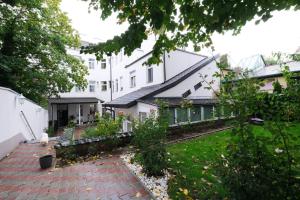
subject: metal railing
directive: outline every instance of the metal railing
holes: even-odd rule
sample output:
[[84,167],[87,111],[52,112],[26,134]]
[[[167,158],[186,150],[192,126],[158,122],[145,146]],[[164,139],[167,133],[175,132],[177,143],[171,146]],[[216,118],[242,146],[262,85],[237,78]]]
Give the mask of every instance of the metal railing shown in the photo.
[[37,139],[28,121],[23,111],[20,111],[21,116],[22,116],[25,121],[25,123],[29,129],[31,134],[34,138],[36,140]]

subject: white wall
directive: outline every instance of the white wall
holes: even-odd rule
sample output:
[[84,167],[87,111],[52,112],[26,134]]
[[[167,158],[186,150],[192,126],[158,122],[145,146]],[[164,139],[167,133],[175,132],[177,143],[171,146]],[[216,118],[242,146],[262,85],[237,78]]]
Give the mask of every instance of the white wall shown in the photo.
[[37,139],[40,139],[42,133],[44,129],[48,127],[48,111],[42,108],[38,105],[28,99],[24,99],[24,103],[22,105],[17,97],[20,95],[14,91],[4,87],[0,87],[0,146],[1,144],[0,153],[0,159],[3,154],[3,151],[7,151],[7,144],[9,143],[11,151],[22,139],[27,140],[35,139],[31,134],[30,130],[26,124],[24,118],[20,115],[22,110],[27,119]]
[[137,104],[129,108],[116,108],[116,114],[117,116],[119,112],[122,112],[124,115],[129,116],[130,116],[130,119],[138,119],[139,117],[139,112],[146,112],[148,117],[152,111],[156,111],[154,112],[156,113],[158,109],[157,106],[144,103],[140,102],[137,103]]
[[[80,50],[78,49],[68,49],[68,54],[69,54],[81,59],[88,70],[88,75],[85,77],[88,83],[90,82],[88,81],[96,81],[96,83],[95,92],[90,92],[89,89],[89,85],[88,85],[86,89],[82,91],[76,91],[74,87],[70,92],[64,93],[60,93],[61,98],[62,97],[95,97],[104,101],[109,101],[110,99],[110,90],[108,81],[110,80],[110,65],[109,58],[107,57],[103,58],[106,60],[106,69],[102,69],[101,66],[101,61],[97,61],[95,55],[89,54],[80,54]],[[101,81],[107,81],[107,90],[102,92],[101,87]],[[95,61],[94,65],[94,69],[89,69],[89,59],[94,59]]]
[[206,81],[209,82],[213,80],[215,81],[212,85],[215,91],[219,89],[220,81],[220,80],[212,75],[219,71],[215,61],[212,61],[212,62],[201,69],[177,85],[155,96],[156,97],[182,97],[183,93],[190,89],[191,93],[190,97],[206,98],[210,98],[214,97],[214,92],[211,90],[204,88],[209,86],[203,82],[202,87],[197,90],[194,89],[194,85],[195,85],[204,79],[200,79],[200,75],[204,76],[207,75]]
[[187,52],[180,50],[176,50],[165,54],[166,72],[166,78],[167,80],[175,76],[196,63],[204,59],[205,57],[200,55],[189,52]]

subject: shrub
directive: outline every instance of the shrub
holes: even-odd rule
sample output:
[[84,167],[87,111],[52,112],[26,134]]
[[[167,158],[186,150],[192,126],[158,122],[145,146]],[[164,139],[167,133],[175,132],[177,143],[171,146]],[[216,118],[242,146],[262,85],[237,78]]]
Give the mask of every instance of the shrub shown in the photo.
[[140,161],[144,171],[147,175],[152,176],[158,176],[163,174],[163,171],[166,167],[166,153],[165,144],[166,130],[164,130],[153,116],[144,121],[139,123],[134,126],[134,143],[138,149],[138,152],[141,156]]
[[[297,199],[300,195],[300,181],[298,177],[300,171],[297,159],[295,155],[297,151],[297,144],[292,143],[293,134],[289,130],[291,123],[287,123],[292,119],[290,110],[295,111],[299,101],[292,102],[298,94],[294,92],[296,87],[289,86],[278,94],[279,90],[270,95],[259,91],[260,85],[259,81],[247,77],[247,74],[242,80],[236,81],[232,81],[231,77],[226,77],[219,94],[219,100],[221,105],[229,109],[229,111],[235,113],[234,126],[232,130],[231,140],[227,148],[226,155],[223,155],[217,169],[224,185],[229,191],[230,198],[235,199]],[[265,129],[269,131],[267,135],[262,135],[253,131],[252,127],[248,123],[249,117],[257,113],[265,119]]]
[[90,128],[86,129],[85,133],[84,133],[83,137],[88,138],[98,137],[103,136],[115,136],[121,129],[122,128],[123,116],[117,117],[115,120],[107,116],[102,116],[104,117],[100,117],[95,128]]
[[158,102],[160,103],[159,114],[157,118],[153,115],[148,118],[143,122],[140,122],[135,125],[133,130],[134,134],[134,143],[138,149],[138,153],[140,154],[140,161],[144,171],[148,176],[158,176],[163,175],[163,171],[167,168],[166,159],[166,148],[165,143],[168,124],[168,117],[166,117],[167,111],[165,108],[165,104]]

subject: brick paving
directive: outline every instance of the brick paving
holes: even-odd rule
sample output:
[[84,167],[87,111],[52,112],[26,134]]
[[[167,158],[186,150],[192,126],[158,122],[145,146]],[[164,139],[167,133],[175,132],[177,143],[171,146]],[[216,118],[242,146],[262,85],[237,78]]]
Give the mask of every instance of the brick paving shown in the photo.
[[5,200],[16,199],[20,200],[39,199],[57,199],[61,200],[66,199],[79,199],[108,200],[151,199],[149,194],[143,187],[137,179],[122,162],[118,156],[114,156],[84,163],[76,164],[62,168],[52,168],[44,170],[40,169],[39,162],[39,156],[54,152],[53,143],[43,148],[40,144],[21,144],[12,154],[0,161],[0,200],[5,199]]

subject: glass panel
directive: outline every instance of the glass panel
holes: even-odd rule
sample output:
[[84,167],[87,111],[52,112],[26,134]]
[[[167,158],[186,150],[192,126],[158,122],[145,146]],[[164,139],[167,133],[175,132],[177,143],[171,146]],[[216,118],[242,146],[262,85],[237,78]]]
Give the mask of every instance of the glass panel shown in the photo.
[[188,120],[188,112],[186,108],[177,108],[177,120],[178,124],[180,122],[187,122]]
[[173,108],[169,108],[169,117],[168,115],[169,119],[169,124],[171,125],[175,124],[175,109]]
[[213,106],[204,106],[204,120],[211,119],[213,118]]
[[201,119],[201,106],[198,106],[191,108],[191,121],[200,121]]

